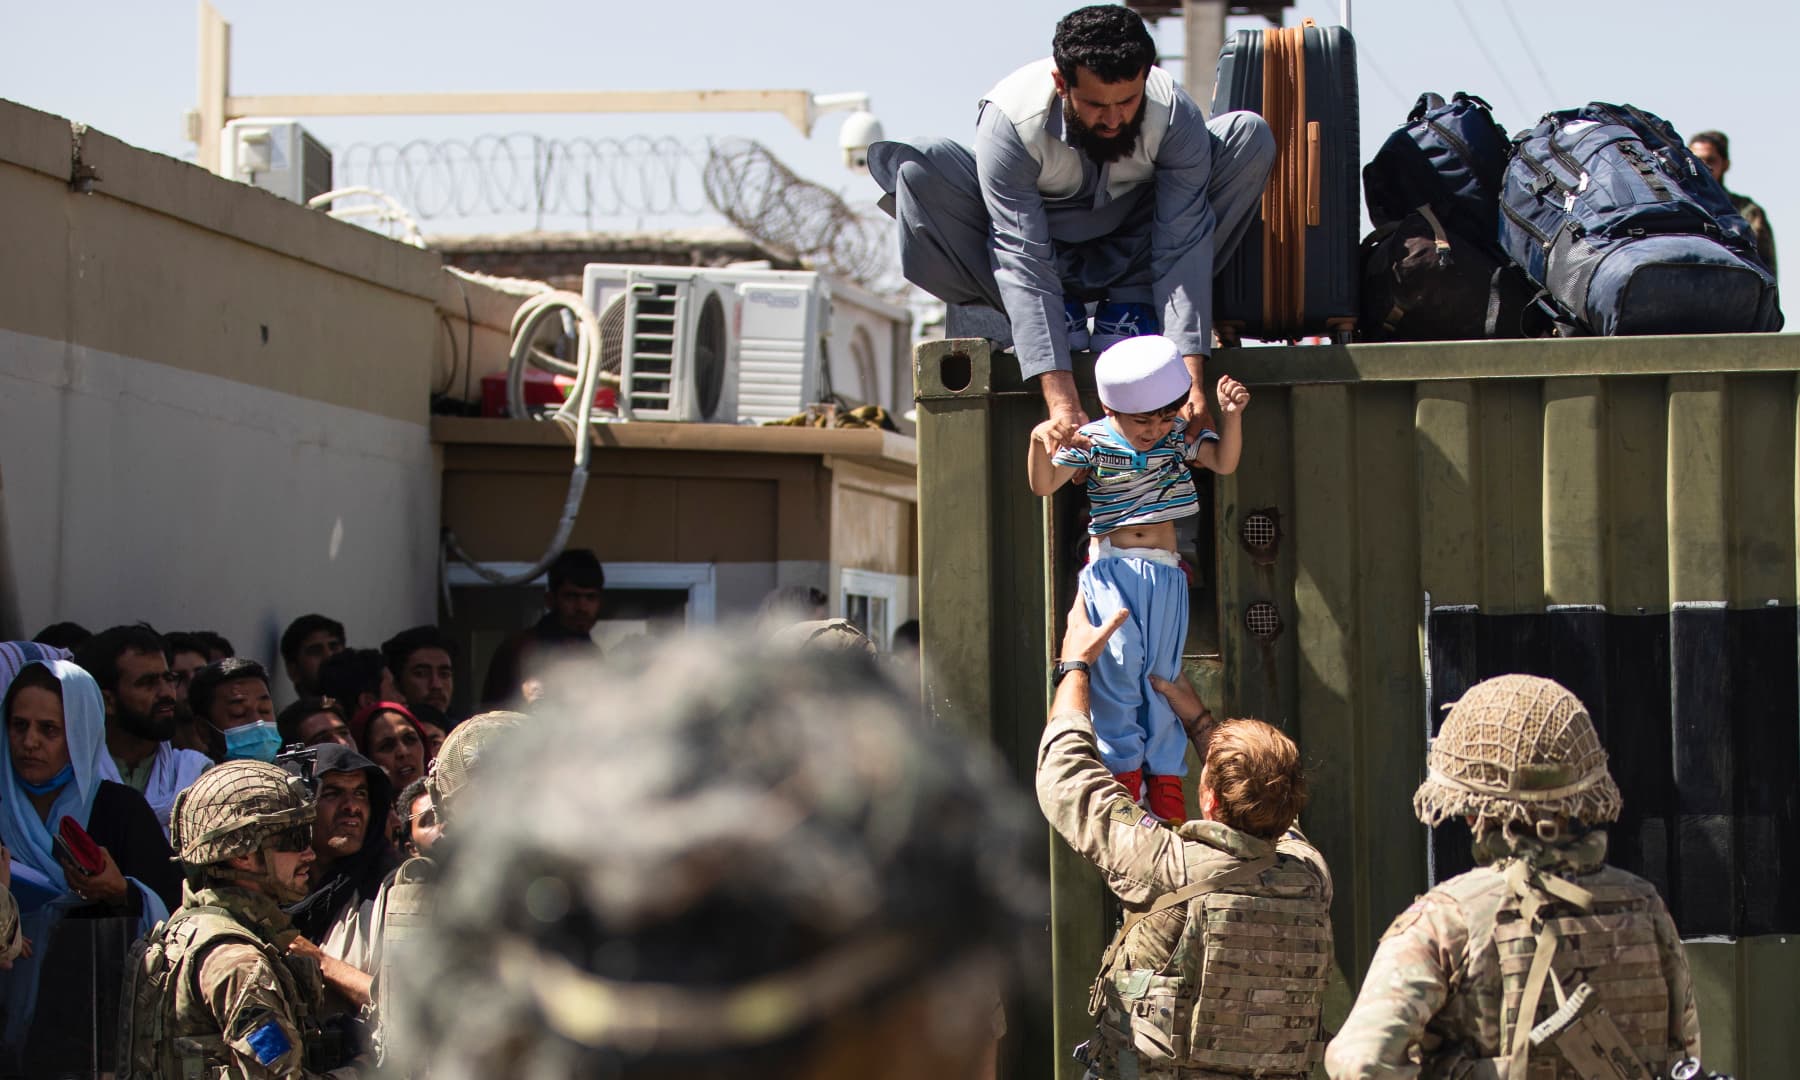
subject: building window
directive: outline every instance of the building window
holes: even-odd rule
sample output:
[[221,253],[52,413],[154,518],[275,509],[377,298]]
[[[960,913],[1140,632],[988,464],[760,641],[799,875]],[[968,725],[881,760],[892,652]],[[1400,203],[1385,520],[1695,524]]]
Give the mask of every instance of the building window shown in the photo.
[[840,574],[838,609],[839,615],[856,626],[884,653],[890,649],[894,630],[912,614],[908,591],[912,579],[899,575],[845,568]]

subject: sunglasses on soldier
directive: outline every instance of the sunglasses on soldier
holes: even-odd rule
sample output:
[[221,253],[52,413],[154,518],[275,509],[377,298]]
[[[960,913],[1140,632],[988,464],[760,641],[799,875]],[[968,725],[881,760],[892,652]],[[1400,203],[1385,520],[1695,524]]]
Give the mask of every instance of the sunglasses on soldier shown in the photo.
[[312,847],[312,824],[290,827],[267,838],[266,846],[273,851],[285,853],[299,853]]

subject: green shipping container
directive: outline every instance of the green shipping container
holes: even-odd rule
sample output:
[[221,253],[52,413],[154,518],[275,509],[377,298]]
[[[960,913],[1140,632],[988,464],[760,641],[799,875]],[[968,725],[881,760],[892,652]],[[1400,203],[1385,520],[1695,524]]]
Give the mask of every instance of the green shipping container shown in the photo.
[[[1337,960],[1346,982],[1327,1019],[1335,1027],[1388,921],[1429,885],[1468,866],[1467,833],[1429,834],[1409,807],[1440,710],[1476,680],[1513,669],[1557,677],[1579,692],[1597,718],[1627,804],[1612,837],[1612,860],[1657,882],[1682,929],[1697,984],[1707,1065],[1752,1080],[1790,1076],[1800,1058],[1800,943],[1800,706],[1800,626],[1796,619],[1800,336],[1762,335],[1228,350],[1209,365],[1208,380],[1229,372],[1253,389],[1239,472],[1216,482],[1206,529],[1214,559],[1196,593],[1188,663],[1214,711],[1277,721],[1295,736],[1312,769],[1313,797],[1302,824],[1334,867]],[[1028,787],[1048,701],[1047,667],[1071,598],[1083,539],[1078,495],[1036,499],[1024,482],[1028,432],[1044,416],[1040,394],[982,340],[929,342],[917,350],[921,599],[927,704],[941,721],[993,742]],[[1097,874],[1052,835],[1046,852],[1053,897],[1045,946],[1053,995],[1015,1008],[1008,1058],[1013,1076],[1080,1076],[1068,1050],[1090,1035],[1086,993],[1114,917]],[[1076,369],[1095,416],[1091,362]]]

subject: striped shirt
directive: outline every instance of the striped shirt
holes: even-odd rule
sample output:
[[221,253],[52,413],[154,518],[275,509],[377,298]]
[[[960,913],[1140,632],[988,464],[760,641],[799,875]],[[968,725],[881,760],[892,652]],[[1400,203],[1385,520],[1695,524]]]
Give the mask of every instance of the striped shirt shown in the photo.
[[1090,505],[1089,535],[1099,536],[1124,527],[1174,520],[1198,512],[1197,498],[1188,465],[1203,440],[1219,441],[1219,435],[1205,428],[1191,448],[1184,438],[1187,420],[1177,418],[1169,434],[1148,451],[1139,451],[1116,430],[1108,417],[1084,425],[1079,431],[1091,440],[1091,448],[1064,446],[1052,459],[1055,465],[1087,469],[1086,487]]

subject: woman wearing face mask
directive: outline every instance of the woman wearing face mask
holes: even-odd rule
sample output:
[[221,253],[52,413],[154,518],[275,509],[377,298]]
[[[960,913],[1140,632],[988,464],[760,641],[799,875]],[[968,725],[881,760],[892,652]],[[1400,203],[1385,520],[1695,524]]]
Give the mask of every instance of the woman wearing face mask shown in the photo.
[[[105,744],[104,703],[97,684],[83,669],[65,660],[24,666],[6,689],[1,709],[7,737],[0,754],[0,832],[12,860],[13,886],[30,952],[0,976],[6,1026],[0,1038],[12,1066],[27,1075],[62,1075],[66,1068],[86,1068],[97,1050],[106,1069],[114,1050],[110,1034],[92,1030],[95,1013],[110,1015],[120,982],[124,945],[165,917],[180,901],[180,876],[158,820],[141,794],[122,784]],[[67,818],[91,837],[98,868],[86,873],[56,843]],[[33,1026],[34,1015],[47,1021]]]
[[217,761],[245,759],[273,762],[282,744],[266,670],[256,661],[229,656],[194,673],[189,686],[189,704],[202,733],[208,738],[211,756]]

